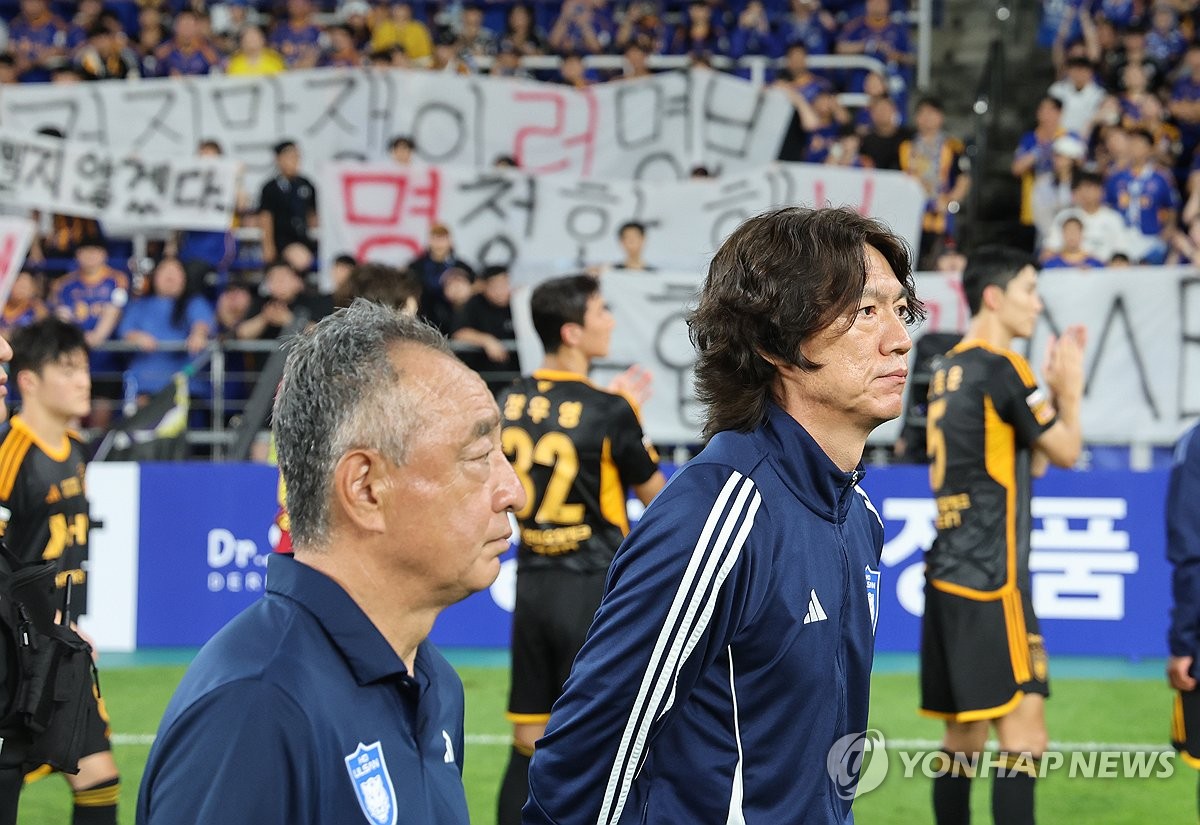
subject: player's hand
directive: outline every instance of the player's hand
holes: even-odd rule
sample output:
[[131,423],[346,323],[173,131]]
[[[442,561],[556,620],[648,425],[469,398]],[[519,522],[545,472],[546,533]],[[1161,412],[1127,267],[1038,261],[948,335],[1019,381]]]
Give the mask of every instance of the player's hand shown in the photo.
[[639,407],[645,404],[652,396],[652,385],[653,377],[649,370],[635,364],[622,373],[613,378],[608,387],[609,391],[623,395],[636,403]]
[[1051,337],[1048,344],[1046,361],[1043,371],[1047,384],[1058,399],[1077,399],[1082,395],[1083,381],[1083,349],[1086,344],[1086,329],[1079,324],[1067,328],[1059,338]]
[[1171,656],[1168,660],[1166,672],[1169,683],[1174,689],[1187,692],[1195,689],[1197,684],[1196,679],[1189,674],[1193,663],[1193,656]]

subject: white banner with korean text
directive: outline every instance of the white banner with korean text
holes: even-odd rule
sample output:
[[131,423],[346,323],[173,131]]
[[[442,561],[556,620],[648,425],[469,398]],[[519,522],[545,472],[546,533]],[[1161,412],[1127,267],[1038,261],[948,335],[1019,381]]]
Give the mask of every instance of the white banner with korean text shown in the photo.
[[327,166],[320,182],[321,255],[328,261],[339,253],[400,266],[410,261],[426,244],[430,227],[437,222],[451,227],[456,254],[472,266],[509,265],[517,282],[529,282],[589,266],[601,266],[621,260],[617,229],[628,220],[642,223],[647,233],[644,256],[649,264],[666,269],[700,272],[725,237],[748,217],[781,205],[843,205],[878,218],[913,246],[918,242],[924,197],[917,181],[901,173],[793,163],[778,163],[715,179],[693,179],[655,183],[615,180],[585,180],[564,175],[537,176],[511,170],[481,170],[453,167],[338,163]]
[[[1171,444],[1200,413],[1200,272],[1185,267],[1158,267],[1079,271],[1052,270],[1042,273],[1039,288],[1046,308],[1030,341],[1014,341],[1014,348],[1027,357],[1040,378],[1047,338],[1070,324],[1084,324],[1090,333],[1085,356],[1085,392],[1082,416],[1084,440],[1095,444]],[[617,320],[609,359],[596,365],[595,378],[603,385],[613,374],[637,362],[654,374],[653,396],[642,412],[648,435],[659,444],[698,444],[701,411],[695,399],[692,376],[694,356],[684,320],[703,279],[698,271],[639,273],[611,272],[602,276],[603,293]],[[970,319],[957,276],[920,272],[916,277],[917,292],[929,311],[927,322],[912,331],[914,341],[927,331],[964,331]],[[539,363],[542,354],[528,316],[528,290],[519,290],[512,300],[522,366],[528,371]],[[899,418],[876,429],[869,443],[888,446],[900,435]]]
[[92,218],[126,228],[173,228],[203,230],[225,230],[231,225],[235,203],[239,165],[233,160],[195,156],[194,151],[183,155],[152,154],[105,147],[77,140],[64,140],[4,128],[0,130],[0,196],[6,203],[48,212]]
[[302,169],[311,177],[318,163],[327,160],[372,160],[385,157],[392,138],[402,134],[415,138],[418,157],[426,163],[485,168],[501,156],[510,156],[533,174],[563,173],[582,178],[660,180],[685,178],[693,166],[703,164],[719,175],[754,167],[775,159],[793,110],[781,92],[757,87],[738,77],[702,69],[662,73],[649,78],[600,84],[582,91],[551,83],[411,70],[309,69],[264,77],[196,77],[88,84],[9,86],[0,97],[0,124],[25,135],[51,126],[70,138],[124,150],[189,157],[202,139],[219,139],[227,156],[246,162],[247,187],[253,195],[274,171],[272,147],[286,138],[297,142],[305,159]]
[[[1038,289],[1046,307],[1031,339],[1014,341],[1014,349],[1026,357],[1040,379],[1048,339],[1070,325],[1083,324],[1088,330],[1082,422],[1084,440],[1095,444],[1172,444],[1200,413],[1200,272],[1191,267],[1137,267],[1096,270],[1051,269],[1041,272]],[[914,340],[926,331],[964,332],[970,319],[958,276],[931,273],[918,276],[917,291],[930,310],[926,323],[913,331]],[[883,430],[886,438],[898,434],[893,425]]]
[[6,302],[30,247],[35,233],[35,226],[30,219],[13,216],[0,216],[0,306]]

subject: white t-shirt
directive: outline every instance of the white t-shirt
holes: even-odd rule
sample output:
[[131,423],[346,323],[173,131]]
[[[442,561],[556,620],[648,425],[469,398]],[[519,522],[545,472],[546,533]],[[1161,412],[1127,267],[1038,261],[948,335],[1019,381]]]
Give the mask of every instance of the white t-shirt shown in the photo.
[[1079,219],[1083,225],[1082,249],[1088,254],[1105,263],[1109,262],[1113,254],[1120,253],[1132,256],[1131,248],[1130,230],[1120,213],[1108,206],[1102,204],[1096,212],[1090,214],[1078,207],[1070,207],[1059,212],[1055,217],[1052,226],[1045,239],[1044,249],[1057,252],[1062,248],[1062,225],[1068,219],[1073,217]]
[[1107,96],[1107,92],[1093,81],[1082,88],[1077,90],[1068,78],[1053,83],[1049,88],[1048,94],[1062,102],[1061,126],[1068,131],[1086,138],[1091,132],[1091,122],[1095,114]]

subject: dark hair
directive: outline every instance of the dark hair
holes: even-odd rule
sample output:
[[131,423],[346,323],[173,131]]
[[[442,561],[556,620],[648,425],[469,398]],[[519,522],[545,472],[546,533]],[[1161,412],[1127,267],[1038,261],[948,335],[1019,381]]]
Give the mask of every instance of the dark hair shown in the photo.
[[619,238],[629,229],[633,229],[639,232],[644,237],[646,233],[646,226],[640,222],[634,221],[630,221],[622,224],[618,229],[617,236]]
[[1083,170],[1080,170],[1075,173],[1072,183],[1072,190],[1086,184],[1090,184],[1103,187],[1104,183],[1102,176],[1095,172]]
[[198,146],[198,151],[209,149],[215,150],[218,155],[222,155],[224,154],[222,145],[215,139],[203,139]]
[[562,344],[561,329],[565,323],[583,324],[588,302],[592,296],[600,293],[599,281],[594,277],[583,273],[546,280],[533,290],[530,301],[530,305],[533,324],[546,353],[552,354],[558,351]]
[[933,96],[926,96],[917,101],[914,111],[926,107],[930,107],[944,114],[945,110],[944,104],[940,98]]
[[1066,64],[1065,63],[1067,69],[1076,68],[1085,68],[1094,71],[1094,65],[1090,59],[1085,56],[1080,55],[1076,55],[1067,59]]
[[356,298],[361,298],[396,309],[403,310],[410,298],[420,300],[422,289],[420,278],[413,270],[403,270],[381,263],[370,262],[355,265],[342,287],[335,296],[335,306],[348,306]]
[[389,144],[389,151],[394,151],[398,145],[405,145],[411,150],[415,151],[416,147],[414,140],[411,136],[405,135],[399,135],[394,137]]
[[1060,99],[1052,95],[1047,94],[1042,96],[1039,102],[1039,106],[1043,103],[1050,103],[1060,112],[1063,108],[1063,104]]
[[1148,143],[1153,146],[1155,140],[1153,134],[1146,128],[1142,126],[1136,126],[1127,130],[1127,134],[1132,138],[1139,138],[1144,140]]
[[498,276],[509,274],[509,266],[492,265],[485,268],[480,275],[480,280],[485,281]]
[[289,149],[297,149],[297,144],[291,140],[284,140],[274,145],[273,152],[277,158]]
[[47,364],[59,361],[63,357],[79,351],[89,352],[83,331],[78,327],[51,315],[29,325],[17,328],[10,337],[13,354],[10,365],[10,374],[15,378],[23,369],[39,374]]
[[1063,220],[1060,226],[1060,229],[1064,229],[1069,224],[1077,224],[1082,230],[1083,226],[1083,221],[1078,217],[1072,215]]
[[334,259],[334,264],[344,265],[352,267],[356,266],[358,263],[355,257],[347,253],[338,254]]
[[705,407],[703,432],[706,439],[724,430],[748,431],[760,425],[766,417],[778,371],[771,358],[811,372],[823,367],[804,357],[800,346],[817,334],[839,322],[857,306],[867,283],[866,245],[877,249],[893,270],[908,300],[913,319],[924,317],[924,306],[915,296],[908,245],[879,222],[847,208],[816,209],[789,207],[758,215],[744,222],[724,241],[711,262],[696,309],[687,317],[691,340],[697,351],[695,370],[696,397]]
[[192,286],[192,280],[177,258],[171,257],[165,257],[158,261],[153,270],[149,279],[148,295],[157,295],[154,277],[162,266],[172,263],[180,267],[184,280],[183,288],[179,296],[174,299],[170,319],[171,326],[177,330],[186,330],[187,307],[197,292]]
[[972,316],[976,315],[981,310],[983,294],[986,288],[993,285],[1003,289],[1007,288],[1008,283],[1027,267],[1039,268],[1036,259],[1026,252],[1012,247],[1000,245],[987,245],[977,249],[970,255],[962,277],[963,290]]

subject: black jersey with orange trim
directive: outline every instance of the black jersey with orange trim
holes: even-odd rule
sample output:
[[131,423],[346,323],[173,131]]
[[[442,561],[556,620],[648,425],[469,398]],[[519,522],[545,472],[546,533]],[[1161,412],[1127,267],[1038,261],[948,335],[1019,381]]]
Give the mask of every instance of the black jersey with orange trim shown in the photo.
[[90,525],[85,483],[86,451],[77,435],[69,432],[60,445],[52,446],[40,439],[18,415],[0,426],[0,532],[11,550],[22,560],[57,559],[59,564],[58,587],[64,587],[68,576],[72,579],[72,612],[76,617],[86,612],[86,566]]
[[521,537],[518,553],[518,569],[553,567],[584,572],[607,569],[629,526],[626,514],[626,489],[648,481],[657,469],[658,455],[645,441],[637,412],[624,396],[601,390],[574,373],[542,370],[516,380],[499,395],[503,422],[502,441],[505,454],[513,465],[528,495],[525,507],[517,513]]
[[979,340],[966,340],[934,363],[928,398],[927,431],[931,484],[937,505],[937,537],[926,558],[928,581],[940,590],[977,599],[997,599],[1017,588],[1027,590],[1030,533],[1031,463],[1033,445],[1057,418],[1024,358],[1012,351],[996,349]]

